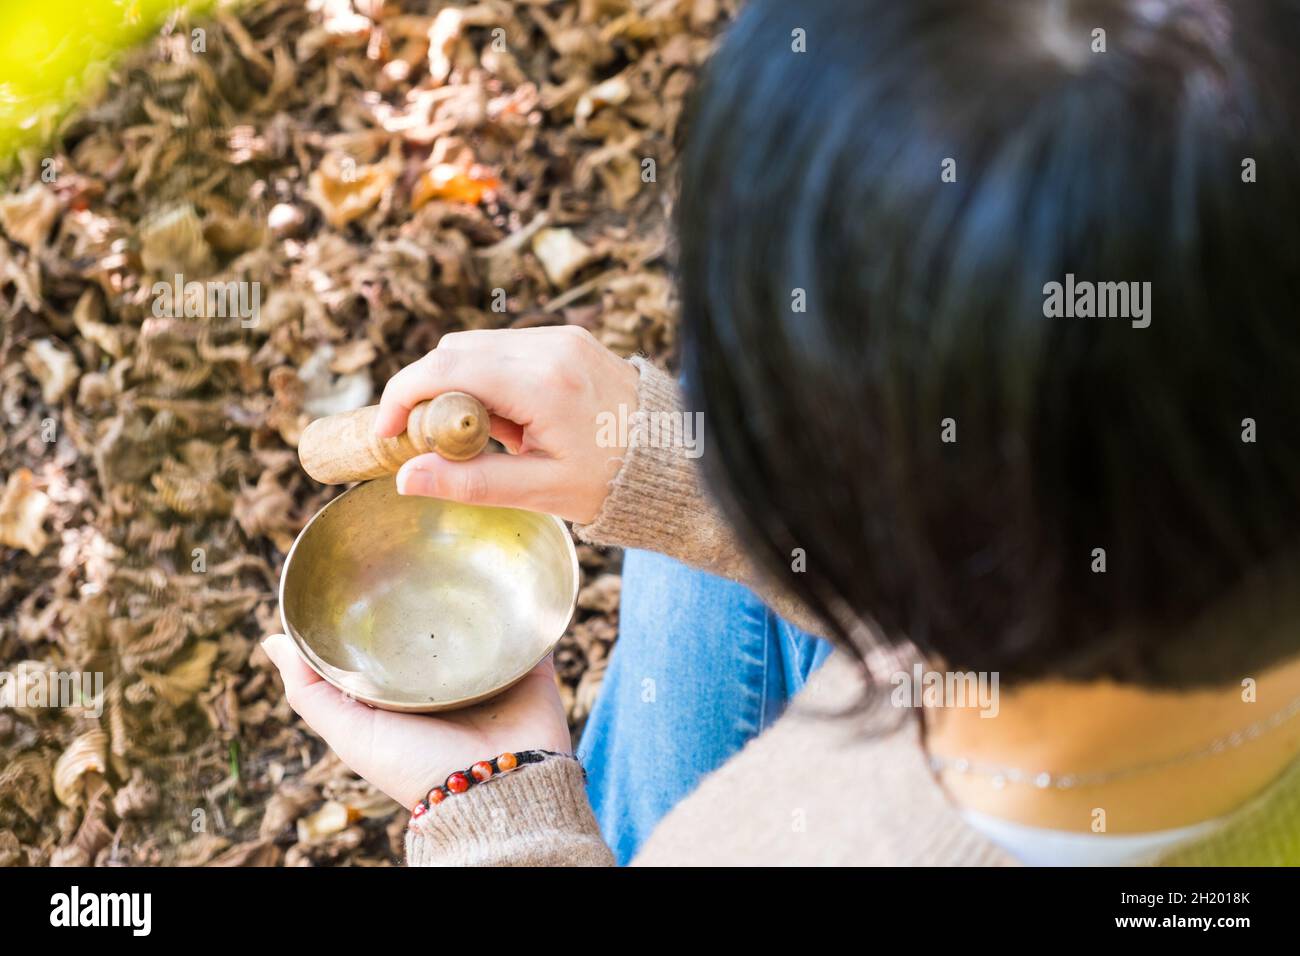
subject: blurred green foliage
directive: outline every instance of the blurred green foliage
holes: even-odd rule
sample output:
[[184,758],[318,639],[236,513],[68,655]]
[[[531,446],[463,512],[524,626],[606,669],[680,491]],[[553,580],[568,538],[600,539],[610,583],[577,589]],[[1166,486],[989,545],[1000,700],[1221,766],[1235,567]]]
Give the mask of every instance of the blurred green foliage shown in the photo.
[[178,11],[199,11],[213,6],[212,0],[179,3],[175,0],[0,0],[0,161],[8,160],[19,147],[49,139],[60,116],[81,97],[93,94],[106,75],[118,53],[145,40]]

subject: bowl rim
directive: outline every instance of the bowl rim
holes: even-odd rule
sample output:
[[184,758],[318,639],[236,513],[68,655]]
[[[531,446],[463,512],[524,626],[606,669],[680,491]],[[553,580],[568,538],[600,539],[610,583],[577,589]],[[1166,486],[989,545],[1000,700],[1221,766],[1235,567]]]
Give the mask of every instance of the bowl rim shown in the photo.
[[390,475],[357,483],[329,501],[310,518],[297,535],[283,562],[277,593],[281,626],[301,656],[316,674],[348,697],[378,709],[402,713],[434,713],[468,707],[499,695],[520,681],[552,653],[572,623],[577,607],[577,599],[581,584],[581,570],[572,536],[566,524],[555,515],[526,509],[462,503],[449,499],[433,499],[443,504],[463,508],[518,511],[536,515],[552,523],[565,543],[573,582],[569,612],[559,633],[549,642],[543,653],[513,676],[494,687],[473,695],[449,700],[413,703],[360,694],[344,686],[328,672],[334,667],[324,661],[290,622],[285,609],[285,591],[288,574],[297,550],[314,523],[332,507],[352,494],[377,482],[395,482],[395,476]]

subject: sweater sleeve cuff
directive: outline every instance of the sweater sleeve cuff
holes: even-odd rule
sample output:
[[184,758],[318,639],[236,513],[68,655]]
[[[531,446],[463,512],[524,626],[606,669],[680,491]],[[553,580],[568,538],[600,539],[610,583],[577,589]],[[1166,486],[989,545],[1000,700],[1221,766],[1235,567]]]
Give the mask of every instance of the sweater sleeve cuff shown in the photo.
[[613,866],[612,854],[603,842],[586,796],[584,772],[576,759],[556,756],[520,768],[444,800],[408,827],[405,840],[408,866]]
[[[595,545],[644,549],[679,557],[684,543],[698,541],[702,529],[717,529],[720,540],[724,527],[703,489],[698,462],[698,444],[693,452],[677,443],[655,439],[663,431],[655,422],[679,421],[684,411],[680,389],[672,377],[643,358],[632,358],[640,373],[637,413],[630,425],[624,461],[596,518],[590,524],[573,526],[580,539]],[[707,564],[711,555],[691,553],[689,563]]]

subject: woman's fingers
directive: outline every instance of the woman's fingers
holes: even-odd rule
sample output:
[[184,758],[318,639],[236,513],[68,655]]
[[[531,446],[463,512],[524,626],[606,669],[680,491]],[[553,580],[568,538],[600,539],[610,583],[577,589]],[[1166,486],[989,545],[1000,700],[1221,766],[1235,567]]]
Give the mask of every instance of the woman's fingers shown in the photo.
[[392,437],[404,431],[410,410],[418,403],[448,391],[463,391],[479,399],[492,413],[523,425],[529,422],[529,405],[535,403],[539,388],[536,374],[530,363],[492,348],[458,349],[439,348],[401,370],[388,381],[381,398],[375,429],[379,437]]
[[438,348],[472,349],[485,348],[506,350],[515,355],[532,353],[544,343],[553,341],[565,326],[561,323],[556,325],[521,329],[498,329],[464,330],[445,334],[439,339]]
[[398,488],[402,493],[439,497],[462,502],[516,507],[551,513],[571,521],[590,522],[598,515],[622,462],[622,448],[602,440],[598,425],[607,416],[637,409],[640,374],[636,366],[617,357],[580,326],[561,326],[522,330],[476,330],[446,334],[435,350],[395,375],[386,386],[379,406],[375,434],[390,437],[402,433],[412,406],[449,390],[465,391],[482,401],[491,416],[490,434],[514,454],[481,456],[468,464],[421,457],[399,471]]
[[502,506],[549,512],[554,506],[555,463],[549,459],[524,455],[486,454],[465,462],[447,461],[434,453],[413,458],[402,466],[397,475],[398,493],[441,498],[469,504]]
[[286,688],[291,685],[298,689],[323,680],[306,662],[293,644],[292,640],[285,634],[273,634],[264,639],[261,643],[262,648],[280,673]]
[[275,634],[265,639],[261,646],[278,670],[284,683],[286,696],[291,708],[347,762],[352,748],[351,743],[358,738],[358,720],[369,720],[374,717],[370,708],[345,695],[323,679],[306,663],[290,639],[285,634]]

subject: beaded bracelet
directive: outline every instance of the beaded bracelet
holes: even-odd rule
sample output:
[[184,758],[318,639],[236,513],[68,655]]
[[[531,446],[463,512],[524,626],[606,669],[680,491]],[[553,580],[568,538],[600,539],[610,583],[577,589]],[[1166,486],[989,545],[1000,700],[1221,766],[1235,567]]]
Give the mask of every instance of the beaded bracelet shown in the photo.
[[506,752],[490,760],[480,761],[463,771],[454,772],[447,777],[443,785],[434,787],[412,812],[412,821],[419,819],[433,806],[439,804],[450,795],[459,794],[496,776],[529,764],[538,763],[550,757],[566,756],[555,752],[540,750]]

